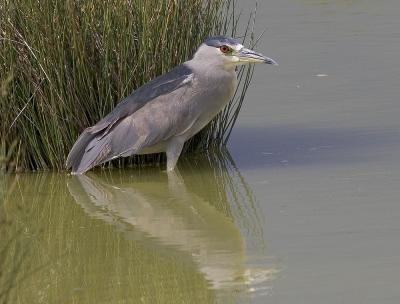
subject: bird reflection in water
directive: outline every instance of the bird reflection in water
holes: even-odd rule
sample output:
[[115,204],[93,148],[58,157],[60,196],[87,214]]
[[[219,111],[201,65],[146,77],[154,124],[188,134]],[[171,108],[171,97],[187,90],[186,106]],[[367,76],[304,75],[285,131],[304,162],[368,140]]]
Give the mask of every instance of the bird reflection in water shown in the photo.
[[257,248],[253,255],[265,256],[263,230],[263,222],[259,216],[258,206],[250,189],[237,169],[228,152],[194,157],[189,160],[182,159],[176,172],[163,172],[158,168],[147,168],[143,170],[135,170],[90,172],[88,175],[72,176],[68,184],[68,189],[78,204],[80,204],[87,214],[111,224],[124,233],[126,238],[140,241],[146,246],[157,249],[161,254],[172,254],[197,265],[197,269],[209,283],[210,287],[215,290],[252,292],[257,288],[265,289],[268,281],[272,278],[276,271],[273,267],[266,269],[249,268],[246,264],[247,260],[246,247]]

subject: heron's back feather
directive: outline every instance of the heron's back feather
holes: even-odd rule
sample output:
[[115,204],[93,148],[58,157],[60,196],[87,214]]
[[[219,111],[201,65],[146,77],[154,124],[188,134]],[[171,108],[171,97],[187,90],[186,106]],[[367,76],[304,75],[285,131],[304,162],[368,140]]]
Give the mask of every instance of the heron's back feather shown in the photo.
[[125,117],[133,113],[150,101],[159,96],[172,92],[185,84],[187,79],[192,75],[192,70],[184,64],[183,64],[176,67],[169,72],[160,76],[159,76],[140,87],[131,94],[125,98],[115,107],[113,111],[108,114],[95,125],[89,128],[88,127],[90,133],[95,133],[110,127],[111,126],[120,119]]

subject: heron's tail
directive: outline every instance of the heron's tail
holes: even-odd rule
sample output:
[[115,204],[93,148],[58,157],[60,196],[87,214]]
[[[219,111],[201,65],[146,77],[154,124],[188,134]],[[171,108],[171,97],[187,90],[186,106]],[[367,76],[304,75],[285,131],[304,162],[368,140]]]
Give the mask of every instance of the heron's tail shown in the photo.
[[67,158],[66,165],[67,168],[72,168],[72,174],[81,174],[89,170],[95,166],[111,160],[120,156],[125,157],[133,154],[148,143],[149,137],[147,136],[138,136],[131,117],[100,131],[96,129],[90,128],[86,129],[80,136],[72,148]]
[[98,164],[102,163],[102,161],[109,151],[107,148],[107,143],[108,139],[107,136],[101,138],[98,133],[94,134],[87,130],[85,130],[80,136],[76,142],[73,146],[68,156],[66,161],[66,165],[67,169],[72,168],[72,174],[81,174],[87,171]]

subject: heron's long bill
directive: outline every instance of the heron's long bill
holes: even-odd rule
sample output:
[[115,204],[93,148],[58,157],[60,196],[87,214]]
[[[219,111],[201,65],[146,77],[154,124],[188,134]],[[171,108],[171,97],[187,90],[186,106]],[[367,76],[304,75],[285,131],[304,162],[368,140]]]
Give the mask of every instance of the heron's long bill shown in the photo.
[[237,56],[239,57],[239,61],[245,63],[263,63],[275,65],[278,65],[278,63],[272,59],[254,51],[246,48],[242,48],[242,49],[238,51]]

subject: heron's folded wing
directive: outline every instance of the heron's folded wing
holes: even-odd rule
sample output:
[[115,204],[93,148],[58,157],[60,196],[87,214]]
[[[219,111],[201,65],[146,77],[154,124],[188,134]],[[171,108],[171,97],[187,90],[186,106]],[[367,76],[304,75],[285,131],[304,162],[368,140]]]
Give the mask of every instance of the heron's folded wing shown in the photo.
[[100,132],[87,143],[78,164],[72,166],[73,172],[78,173],[82,173],[97,165],[111,160],[118,157],[142,153],[147,148],[154,152],[163,152],[163,144],[172,137],[188,127],[192,123],[193,117],[196,113],[191,115],[190,106],[193,96],[193,92],[189,86],[183,86],[167,94],[157,97],[132,114],[116,122],[113,127],[105,132]]
[[[66,165],[67,168],[77,168],[81,162],[82,158],[89,146],[95,146],[96,142],[104,138],[117,123],[139,110],[145,105],[156,98],[175,91],[176,90],[185,86],[189,85],[193,77],[192,70],[184,64],[176,67],[169,72],[158,77],[149,82],[136,90],[117,105],[114,110],[102,119],[95,125],[84,130],[72,148],[67,158]],[[166,103],[169,100],[165,99]]]

